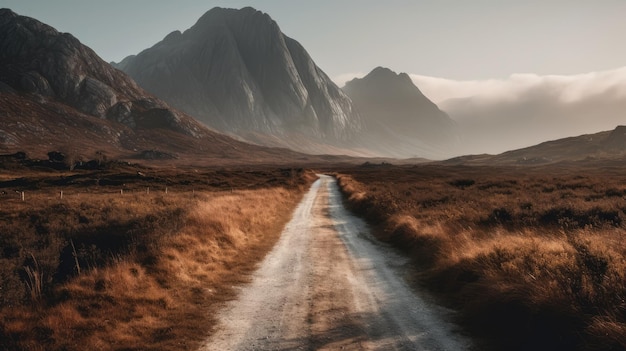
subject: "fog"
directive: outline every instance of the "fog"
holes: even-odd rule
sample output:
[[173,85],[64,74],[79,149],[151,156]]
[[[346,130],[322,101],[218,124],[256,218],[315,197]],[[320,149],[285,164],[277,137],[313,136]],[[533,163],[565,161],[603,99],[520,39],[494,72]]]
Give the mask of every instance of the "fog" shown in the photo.
[[589,96],[610,94],[615,97],[622,98],[626,96],[626,66],[618,69],[613,70],[573,75],[546,75],[542,76],[530,73],[524,74],[514,74],[505,79],[473,80],[455,80],[411,74],[412,81],[433,101],[438,104],[450,99],[472,97],[477,100],[481,100],[486,103],[492,103],[504,100],[508,101],[521,100],[529,93],[542,95],[547,94],[558,99],[563,102],[574,102],[588,98]]
[[[463,145],[457,154],[497,153],[534,145],[545,141],[591,133],[612,129],[621,124],[626,124],[626,67],[618,69],[574,75],[556,75],[514,74],[505,79],[473,80],[455,80],[411,74],[412,79],[422,92],[458,123]],[[336,77],[335,81],[339,83],[363,74],[353,73]]]

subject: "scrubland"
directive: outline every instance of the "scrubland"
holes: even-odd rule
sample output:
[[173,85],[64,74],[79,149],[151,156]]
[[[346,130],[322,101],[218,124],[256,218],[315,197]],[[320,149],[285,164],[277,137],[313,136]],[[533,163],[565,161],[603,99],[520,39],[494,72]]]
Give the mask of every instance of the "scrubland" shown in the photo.
[[338,176],[340,186],[351,208],[369,220],[381,239],[393,243],[413,257],[416,267],[415,282],[428,288],[445,303],[457,310],[460,323],[478,340],[478,349],[516,350],[626,350],[626,167],[596,167],[581,165],[567,165],[536,168],[514,168],[439,166],[432,165],[405,167],[365,165],[357,168],[342,170]]
[[[233,297],[233,284],[245,281],[255,265],[274,244],[291,213],[314,176],[302,170],[228,171],[203,173],[196,170],[162,172],[142,169],[138,177],[123,176],[124,184],[97,182],[103,179],[117,179],[114,171],[104,175],[97,172],[65,174],[47,173],[18,178],[4,177],[0,183],[3,192],[0,203],[0,349],[15,350],[180,350],[196,348],[213,326],[213,312],[220,304]],[[74,176],[74,182],[54,182]],[[25,188],[25,201],[16,193]]]

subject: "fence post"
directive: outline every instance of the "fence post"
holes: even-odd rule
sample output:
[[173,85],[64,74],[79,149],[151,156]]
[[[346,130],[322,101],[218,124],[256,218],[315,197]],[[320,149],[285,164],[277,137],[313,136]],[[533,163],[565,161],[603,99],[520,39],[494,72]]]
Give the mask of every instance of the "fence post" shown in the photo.
[[25,201],[25,195],[24,191],[21,191],[21,201]]
[[63,192],[61,189],[60,194],[60,198],[62,201],[63,197]]
[[120,195],[123,195],[123,189],[120,189]]
[[168,188],[166,186],[165,188],[165,194],[169,193],[168,192]]

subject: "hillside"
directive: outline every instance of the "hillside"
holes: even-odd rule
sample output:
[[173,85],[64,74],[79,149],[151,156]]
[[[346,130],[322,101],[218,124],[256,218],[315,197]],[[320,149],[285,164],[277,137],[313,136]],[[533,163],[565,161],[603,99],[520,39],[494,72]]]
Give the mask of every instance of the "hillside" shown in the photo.
[[607,162],[623,160],[626,158],[626,126],[618,126],[613,130],[544,142],[534,146],[506,152],[496,155],[473,155],[463,156],[444,161],[445,163],[456,164],[523,165],[542,165],[561,162]]

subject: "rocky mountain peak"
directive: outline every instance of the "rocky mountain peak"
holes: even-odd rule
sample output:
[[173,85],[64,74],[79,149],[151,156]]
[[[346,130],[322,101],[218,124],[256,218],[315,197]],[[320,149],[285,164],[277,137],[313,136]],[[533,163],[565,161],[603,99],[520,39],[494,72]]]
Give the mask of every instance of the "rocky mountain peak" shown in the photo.
[[11,18],[14,18],[18,16],[18,15],[11,10],[7,8],[0,8],[0,23],[7,21]]
[[122,123],[131,128],[155,126],[166,126],[183,133],[194,135],[197,128],[189,121],[183,123],[181,117],[175,111],[168,111],[168,106],[144,91],[127,75],[106,63],[91,49],[81,44],[79,40],[67,33],[61,33],[51,27],[32,18],[18,15],[7,9],[1,9],[0,14],[0,81],[3,91],[31,94],[41,100],[49,99],[63,103],[85,114]]
[[418,155],[436,158],[441,158],[452,153],[458,144],[458,136],[455,124],[446,113],[440,110],[437,106],[421,93],[406,73],[397,73],[387,68],[378,67],[362,78],[356,78],[346,83],[343,89],[352,100],[363,118],[371,144],[379,143],[388,153],[398,157],[412,157]]
[[204,36],[215,30],[222,30],[227,29],[235,34],[239,36],[244,35],[271,36],[281,36],[282,34],[277,23],[267,14],[250,7],[246,7],[238,9],[215,7],[207,12],[198,19],[195,25],[188,29],[185,33],[190,36]]
[[266,14],[249,7],[241,9],[215,8],[207,12],[190,28],[180,35],[172,33],[162,41],[134,56],[125,59],[116,66],[130,75],[143,87],[174,106],[190,114],[207,125],[218,130],[237,135],[243,139],[264,144],[292,147],[303,152],[301,137],[312,138],[319,142],[340,144],[349,142],[360,128],[360,118],[354,110],[350,100],[313,61],[300,44],[282,33],[277,23]]
[[408,78],[410,81],[408,74],[404,73],[397,73],[388,68],[379,66],[374,69],[367,75],[362,79],[382,82],[389,81],[406,81]]
[[[107,110],[120,99],[131,99],[137,96],[140,89],[128,78],[118,73],[101,60],[93,51],[82,45],[72,34],[60,33],[53,28],[29,17],[20,16],[8,10],[1,10],[0,15],[0,80],[17,90],[49,97],[57,98],[72,105],[76,105],[83,112],[101,117],[105,115]],[[114,92],[111,86],[121,86],[120,92]]]
[[388,68],[378,66],[363,78],[356,78],[346,83],[344,90],[356,89],[362,91],[370,91],[370,93],[377,95],[383,93],[391,97],[395,97],[403,99],[412,99],[417,98],[422,100],[422,103],[431,103],[414,84],[408,74],[404,73],[397,73]]

